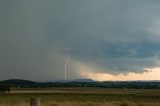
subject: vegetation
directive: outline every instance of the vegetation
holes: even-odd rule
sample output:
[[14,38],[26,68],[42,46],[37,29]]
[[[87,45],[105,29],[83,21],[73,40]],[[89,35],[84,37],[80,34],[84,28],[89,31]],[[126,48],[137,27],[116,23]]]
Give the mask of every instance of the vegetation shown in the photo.
[[83,80],[77,81],[78,80],[72,81],[63,81],[51,82],[47,82],[43,83],[31,81],[25,80],[15,79],[11,79],[13,80],[8,80],[0,81],[0,86],[5,84],[9,85],[13,87],[20,88],[40,88],[57,87],[91,87],[108,88],[115,88],[122,89],[126,88],[131,89],[160,89],[160,81],[110,81],[100,82],[89,80],[90,81],[86,80],[88,81]]
[[[123,82],[112,82],[110,81],[106,82],[84,81],[72,81],[64,82],[66,81],[52,82],[42,83],[25,80],[13,79],[15,80],[10,80],[0,81],[0,88],[1,92],[0,99],[0,106],[29,106],[30,98],[34,97],[42,99],[41,100],[41,106],[160,106],[160,82],[141,82],[137,81]],[[9,93],[5,91],[10,91]],[[10,90],[10,86],[11,87],[11,91]],[[3,94],[4,92],[7,93]]]
[[1,85],[0,88],[0,93],[3,94],[6,92],[10,92],[10,86],[8,85]]
[[4,94],[6,95],[0,95],[0,106],[29,106],[29,101],[31,97],[36,97],[41,99],[41,106],[160,106],[160,90],[151,90],[145,89],[147,90],[141,89],[142,90],[132,89],[114,89],[94,88],[55,88],[49,89],[51,88],[46,88],[44,89],[11,89],[13,90],[9,93]]

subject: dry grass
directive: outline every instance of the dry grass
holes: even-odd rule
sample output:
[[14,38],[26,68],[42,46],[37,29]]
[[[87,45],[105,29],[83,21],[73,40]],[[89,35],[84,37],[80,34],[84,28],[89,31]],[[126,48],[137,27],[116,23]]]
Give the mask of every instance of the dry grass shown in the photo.
[[33,89],[27,90],[16,90],[4,95],[0,95],[0,106],[29,106],[29,101],[31,97],[37,97],[41,99],[41,106],[160,106],[160,90],[142,90],[128,89],[130,90],[124,89],[126,90],[120,89],[92,89],[94,88],[88,89],[83,89],[77,88],[75,89],[46,89],[40,90],[42,89],[37,90]]
[[136,104],[138,103],[128,102],[103,102],[105,103],[97,102],[66,102],[62,103],[58,102],[53,102],[55,103],[47,104],[41,104],[44,106],[160,106],[160,103],[140,103]]
[[[160,106],[160,103],[156,102],[158,103],[141,103],[127,102],[103,102],[105,103],[97,102],[88,102],[90,101],[86,102],[68,102],[70,101],[66,102],[59,102],[54,101],[46,103],[41,103],[41,106]],[[22,103],[16,104],[12,104],[8,103],[10,104],[0,104],[0,106],[29,106],[29,103]]]

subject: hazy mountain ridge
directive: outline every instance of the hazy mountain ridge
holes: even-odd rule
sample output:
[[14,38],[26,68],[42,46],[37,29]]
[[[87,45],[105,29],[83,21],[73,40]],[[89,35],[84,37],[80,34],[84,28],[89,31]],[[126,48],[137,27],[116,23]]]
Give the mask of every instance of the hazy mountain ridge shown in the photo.
[[76,79],[74,80],[62,80],[52,81],[55,82],[97,82],[91,79]]
[[69,80],[65,81],[65,80],[50,82],[39,82],[27,80],[19,79],[8,79],[10,80],[6,80],[0,81],[0,86],[5,85],[10,85],[11,87],[26,88],[33,88],[50,87],[92,87],[109,88],[123,88],[121,89],[127,88],[144,89],[160,89],[160,81],[105,81],[101,82],[97,81],[94,81],[90,79],[83,79]]

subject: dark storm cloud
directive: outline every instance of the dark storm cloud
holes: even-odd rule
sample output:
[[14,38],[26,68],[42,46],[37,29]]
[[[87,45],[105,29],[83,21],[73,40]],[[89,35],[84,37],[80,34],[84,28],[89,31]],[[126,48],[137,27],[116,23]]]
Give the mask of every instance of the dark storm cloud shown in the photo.
[[79,75],[77,70],[83,65],[94,68],[100,71],[114,73],[124,73],[132,71],[137,72],[143,71],[143,68],[155,67],[159,65],[159,55],[160,45],[159,40],[160,38],[158,29],[160,25],[159,14],[158,14],[160,7],[160,2],[156,0],[136,0],[132,1],[126,0],[75,0],[63,0],[45,1],[31,0],[27,1],[23,0],[14,0],[16,1],[8,0],[9,1],[2,0],[0,3],[0,65],[0,75],[0,79],[21,78],[37,80],[49,80],[62,79],[64,76],[64,64],[68,56],[71,55],[71,60],[68,66],[69,74],[69,78],[77,78]]

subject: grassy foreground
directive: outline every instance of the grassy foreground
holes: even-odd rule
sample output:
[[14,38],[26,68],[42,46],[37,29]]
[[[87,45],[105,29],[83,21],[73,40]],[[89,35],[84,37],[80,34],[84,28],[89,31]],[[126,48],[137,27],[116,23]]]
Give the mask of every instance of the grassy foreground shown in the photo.
[[64,88],[58,89],[60,88],[55,88],[53,89],[18,89],[12,90],[12,92],[2,95],[0,95],[0,106],[29,106],[29,102],[31,97],[35,97],[40,98],[41,102],[41,106],[160,106],[160,90],[146,90],[140,89],[142,90],[130,89],[112,89],[92,88]]

